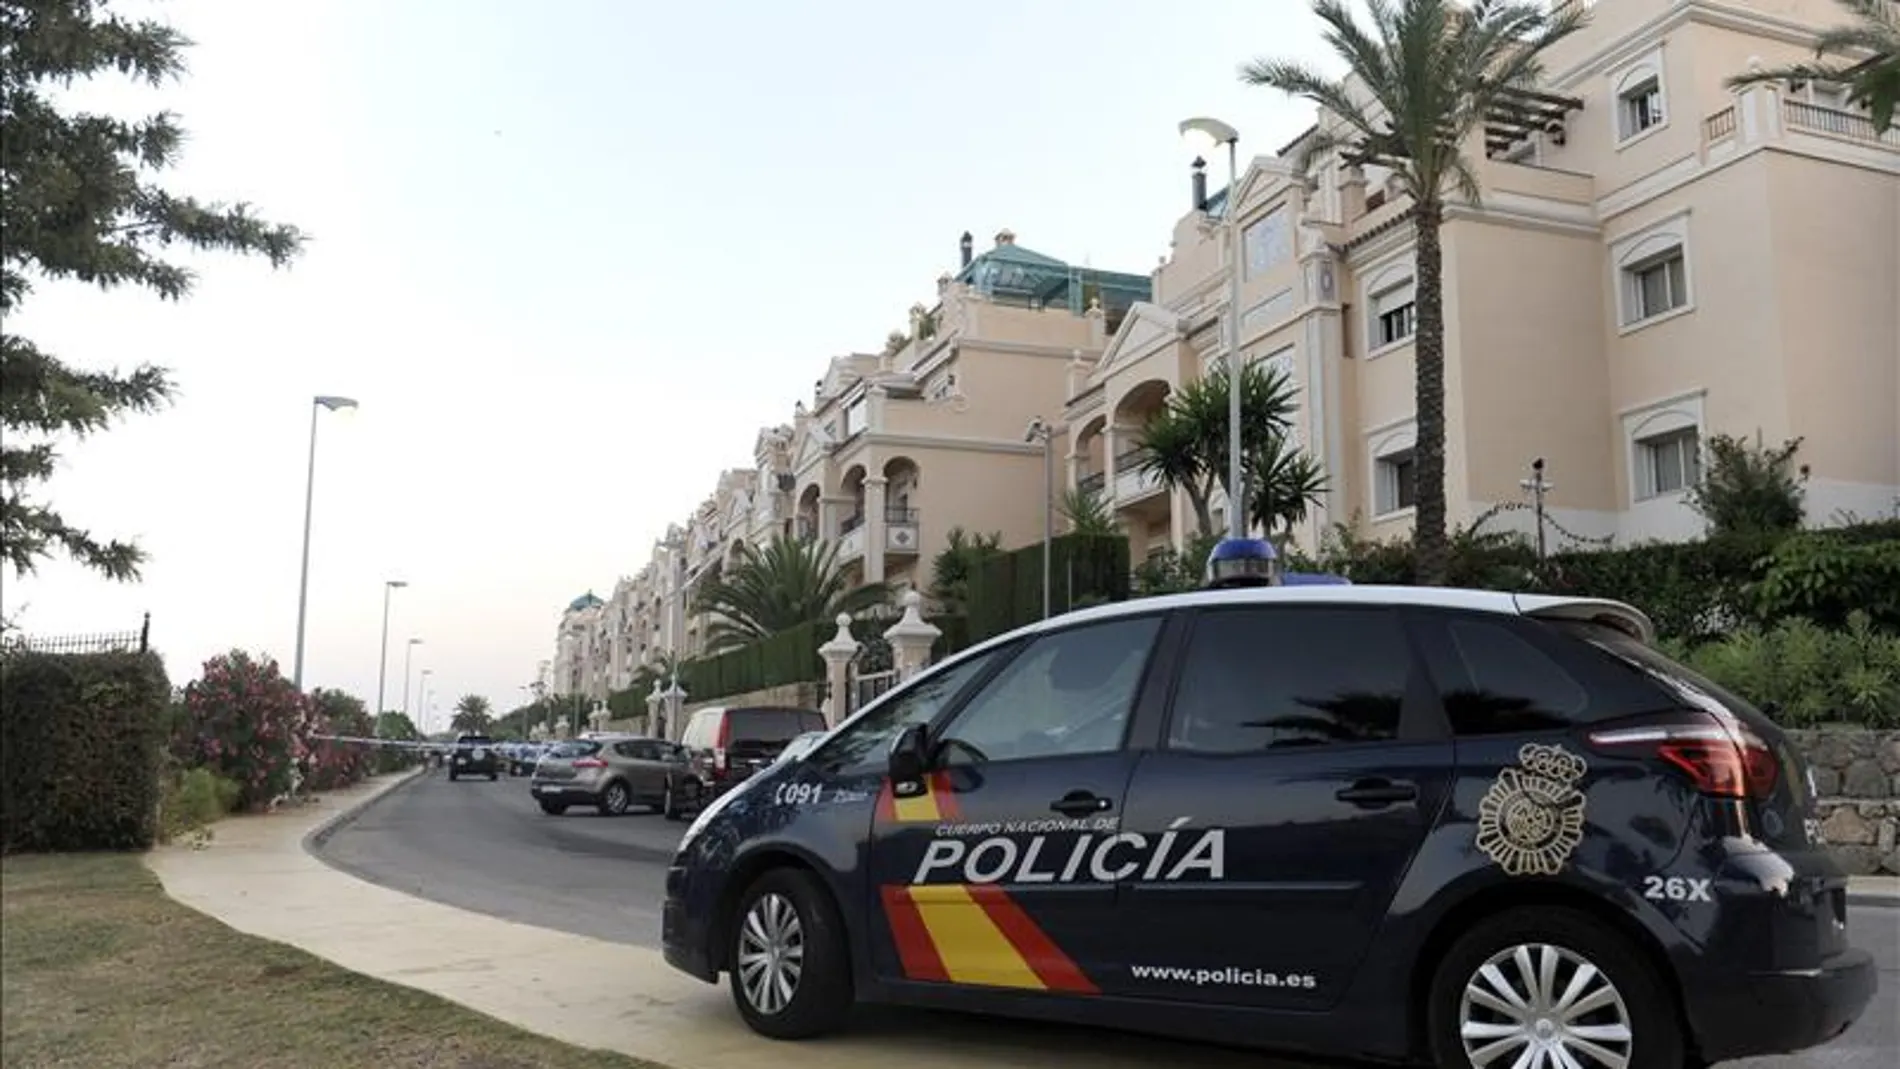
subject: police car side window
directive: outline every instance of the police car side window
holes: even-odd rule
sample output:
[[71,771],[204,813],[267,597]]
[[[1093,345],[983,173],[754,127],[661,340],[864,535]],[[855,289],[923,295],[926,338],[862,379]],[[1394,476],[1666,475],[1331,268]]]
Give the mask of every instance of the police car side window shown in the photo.
[[907,726],[930,721],[1000,657],[1007,656],[1014,646],[1005,646],[964,660],[915,684],[845,727],[812,758],[834,770],[855,771],[885,768],[891,740]]
[[1106,752],[1120,749],[1150,651],[1161,628],[1162,618],[1150,615],[1064,629],[1041,637],[985,685],[943,732],[939,753],[949,763],[1024,759]]
[[1388,740],[1397,737],[1412,655],[1398,615],[1386,607],[1300,606],[1212,610],[1201,613],[1195,622],[1172,707],[1167,743],[1171,749],[1205,753],[1231,754]]

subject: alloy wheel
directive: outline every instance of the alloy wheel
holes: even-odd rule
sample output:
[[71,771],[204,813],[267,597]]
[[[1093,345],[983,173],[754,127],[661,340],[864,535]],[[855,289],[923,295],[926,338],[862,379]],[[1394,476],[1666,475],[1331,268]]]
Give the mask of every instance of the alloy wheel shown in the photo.
[[783,1011],[795,995],[804,969],[804,931],[796,910],[786,896],[769,891],[754,901],[741,922],[737,952],[737,965],[742,989],[749,1004],[761,1015],[775,1015]]
[[628,797],[627,790],[622,784],[614,783],[607,790],[606,802],[608,811],[617,815],[625,812],[628,806]]
[[1466,983],[1459,1009],[1459,1029],[1465,1053],[1474,1069],[1629,1069],[1633,1047],[1630,1013],[1620,992],[1607,975],[1582,955],[1563,947],[1544,944],[1520,944],[1500,951],[1481,965]]

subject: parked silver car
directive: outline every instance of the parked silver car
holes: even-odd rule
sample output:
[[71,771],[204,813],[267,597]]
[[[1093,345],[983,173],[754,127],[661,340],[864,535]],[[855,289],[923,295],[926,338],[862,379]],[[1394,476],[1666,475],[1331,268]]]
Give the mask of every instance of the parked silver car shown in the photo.
[[529,790],[544,812],[556,816],[577,805],[595,807],[602,815],[620,815],[637,805],[664,810],[676,775],[685,765],[685,754],[679,745],[665,740],[630,735],[583,738],[556,743],[540,758],[532,773]]

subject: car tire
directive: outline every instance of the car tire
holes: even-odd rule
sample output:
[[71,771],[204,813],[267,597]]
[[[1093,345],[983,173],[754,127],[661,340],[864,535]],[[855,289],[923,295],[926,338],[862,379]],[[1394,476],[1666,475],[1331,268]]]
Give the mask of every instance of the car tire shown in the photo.
[[597,809],[604,816],[616,816],[625,815],[631,804],[631,794],[627,784],[618,780],[611,782],[603,789]]
[[540,800],[539,805],[542,811],[546,814],[555,816],[559,816],[564,814],[567,808],[566,804],[545,800]]
[[[773,1039],[792,1040],[812,1038],[836,1031],[842,1026],[854,1002],[849,946],[843,921],[831,896],[815,874],[799,868],[777,868],[762,874],[741,896],[726,926],[726,957],[733,999],[743,1019],[755,1032]],[[792,951],[797,963],[789,999],[783,997],[783,986],[758,984],[762,971],[774,969],[773,960],[758,961],[756,955],[774,945]],[[747,960],[757,961],[756,967],[741,966]]]
[[457,773],[452,770],[448,773],[448,779],[450,782],[454,782],[458,779]]
[[684,818],[679,806],[679,801],[676,795],[674,783],[670,779],[665,783],[660,807],[663,817],[670,821],[678,821]]
[[490,772],[487,779],[491,782],[496,782],[500,775],[496,772]]
[[[1575,1044],[1588,1041],[1627,1056],[1629,1069],[1681,1069],[1687,1061],[1684,1034],[1671,981],[1622,935],[1583,913],[1566,908],[1538,906],[1509,909],[1477,923],[1455,941],[1442,957],[1427,994],[1427,1035],[1432,1065],[1461,1069],[1475,1064],[1464,1036],[1468,1024],[1475,1033],[1473,1047],[1502,1042],[1519,1044],[1492,1058],[1490,1065],[1507,1065],[1532,1042]],[[1557,1012],[1538,1013],[1537,1001],[1553,1009],[1567,1001],[1579,1003],[1606,1001],[1568,1022]],[[1520,1003],[1532,1005],[1514,1010],[1483,971],[1493,965]],[[1548,993],[1536,991],[1547,953],[1555,959],[1554,980]],[[1527,977],[1519,962],[1527,957],[1533,968]],[[1523,1028],[1524,1040],[1505,1032],[1512,1028]],[[1581,973],[1587,978],[1576,990],[1570,989]],[[1585,966],[1594,970],[1594,981],[1582,973]]]

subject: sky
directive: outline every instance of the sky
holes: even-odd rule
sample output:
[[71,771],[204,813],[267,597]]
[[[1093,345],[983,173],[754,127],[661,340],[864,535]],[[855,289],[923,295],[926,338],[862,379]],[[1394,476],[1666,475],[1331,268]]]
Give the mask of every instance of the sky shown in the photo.
[[319,420],[304,682],[375,699],[385,580],[407,581],[392,597],[384,707],[403,708],[406,640],[421,637],[410,675],[430,669],[430,725],[442,728],[458,695],[484,694],[500,712],[521,703],[568,600],[640,570],[657,538],[711,493],[721,469],[749,466],[756,431],[786,421],[834,354],[876,349],[955,262],[963,230],[983,249],[1006,227],[1028,248],[1101,269],[1152,271],[1188,201],[1188,161],[1207,148],[1179,136],[1180,119],[1209,113],[1240,128],[1243,155],[1272,153],[1310,124],[1310,107],[1238,81],[1238,64],[1262,54],[1327,63],[1316,22],[1299,0],[1208,0],[1172,8],[1146,0],[1029,0],[1004,6],[851,0],[654,2],[650,0],[121,0],[116,11],[161,17],[195,41],[183,80],[156,89],[111,78],[68,93],[72,105],[129,117],[170,109],[190,134],[183,156],[156,184],[207,199],[244,202],[311,235],[304,256],[282,272],[257,259],[181,254],[199,280],[182,304],[136,291],[41,283],[7,327],[82,368],[166,366],[179,387],[172,406],[64,448],[62,471],[39,493],[96,536],[136,538],[151,555],[140,583],[118,584],[54,558],[29,577],[1,576],[0,605],[30,635],[132,630],[144,612],[176,686],[196,677],[204,660],[235,647],[293,664],[312,397],[346,395],[361,407]]

